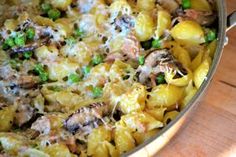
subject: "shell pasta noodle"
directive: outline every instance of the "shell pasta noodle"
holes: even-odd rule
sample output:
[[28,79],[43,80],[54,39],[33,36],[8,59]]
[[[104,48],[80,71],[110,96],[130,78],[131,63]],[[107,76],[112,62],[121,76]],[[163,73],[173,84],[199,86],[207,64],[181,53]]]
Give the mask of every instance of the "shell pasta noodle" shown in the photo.
[[206,79],[212,62],[217,44],[217,28],[213,26],[217,18],[217,13],[212,0],[191,0],[187,1],[171,0],[79,0],[2,0],[0,10],[0,156],[74,157],[78,156],[85,157],[117,157],[123,155],[154,136],[177,117],[196,93]]

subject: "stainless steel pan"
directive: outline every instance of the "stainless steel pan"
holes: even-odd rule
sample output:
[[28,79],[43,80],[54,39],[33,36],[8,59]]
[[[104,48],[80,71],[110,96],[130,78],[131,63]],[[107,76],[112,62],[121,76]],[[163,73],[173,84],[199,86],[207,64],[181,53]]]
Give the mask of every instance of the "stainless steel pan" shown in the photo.
[[176,133],[183,125],[183,123],[186,123],[189,118],[187,117],[191,116],[194,111],[194,110],[198,105],[201,97],[204,93],[210,83],[218,65],[221,57],[224,46],[227,42],[228,40],[226,36],[226,32],[230,29],[236,25],[236,12],[233,13],[227,17],[226,5],[224,0],[215,0],[217,1],[218,13],[218,19],[219,17],[218,24],[219,31],[218,36],[218,44],[216,52],[213,60],[212,65],[205,81],[200,88],[196,94],[189,103],[184,110],[183,109],[179,115],[178,115],[176,119],[171,122],[155,136],[148,140],[131,151],[123,155],[124,156],[137,157],[148,157],[152,156],[158,152]]
[[219,63],[222,53],[224,47],[227,43],[228,39],[226,36],[226,32],[230,29],[236,25],[236,12],[233,13],[227,17],[226,2],[223,0],[216,0],[217,4],[218,12],[218,19],[219,17],[218,24],[219,31],[218,36],[218,44],[212,64],[212,65],[206,79],[197,93],[192,99],[186,107],[177,117],[176,119],[171,122],[155,136],[150,139],[144,143],[140,145],[133,150],[123,155],[125,156],[138,157],[148,157],[152,156],[158,152],[176,133],[181,127],[183,124],[187,122],[188,117],[192,114],[194,110],[198,105],[202,95],[203,95],[211,81],[214,74]]

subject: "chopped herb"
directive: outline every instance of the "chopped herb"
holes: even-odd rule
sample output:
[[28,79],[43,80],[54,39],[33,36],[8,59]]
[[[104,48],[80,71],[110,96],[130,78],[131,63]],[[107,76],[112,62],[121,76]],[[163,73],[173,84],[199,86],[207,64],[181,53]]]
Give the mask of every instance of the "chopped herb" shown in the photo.
[[103,89],[100,87],[94,87],[92,91],[94,99],[95,98],[101,97],[103,93]]
[[161,48],[161,40],[157,39],[156,39],[152,41],[152,47],[155,48]]
[[81,81],[81,79],[79,75],[77,74],[70,74],[68,77],[68,82],[71,83],[76,83]]
[[92,60],[92,64],[95,65],[97,65],[103,62],[103,56],[101,55],[95,55]]
[[139,56],[138,60],[139,64],[140,65],[144,65],[145,61],[145,57],[143,56]]
[[182,5],[183,9],[190,9],[191,7],[191,0],[182,0]]
[[165,75],[162,73],[158,75],[156,79],[157,84],[159,85],[160,84],[164,84],[166,82],[165,79]]
[[48,12],[48,17],[52,19],[53,20],[57,20],[59,17],[60,19],[61,13],[58,9],[50,9]]
[[35,35],[35,29],[31,27],[32,28],[28,28],[26,31],[26,35],[27,39],[33,40]]

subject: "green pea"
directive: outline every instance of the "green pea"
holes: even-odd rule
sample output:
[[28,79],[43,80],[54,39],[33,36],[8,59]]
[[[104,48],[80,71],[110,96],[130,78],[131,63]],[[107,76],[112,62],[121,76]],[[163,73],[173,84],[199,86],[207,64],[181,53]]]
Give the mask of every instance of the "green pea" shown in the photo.
[[74,35],[77,37],[81,38],[83,35],[84,34],[82,30],[78,28],[74,31]]
[[103,93],[103,89],[100,87],[94,87],[92,91],[94,99],[95,98],[101,97]]
[[49,75],[44,69],[43,65],[41,64],[36,64],[34,68],[34,72],[38,75],[39,75],[39,77],[41,81],[41,82],[45,82],[49,79]]
[[37,74],[44,73],[44,68],[42,64],[36,64],[34,68],[35,73]]
[[9,48],[8,44],[4,43],[2,45],[2,49],[4,50],[8,50]]
[[81,81],[81,79],[79,75],[77,74],[70,74],[68,77],[68,82],[71,83],[76,83]]
[[139,64],[140,65],[144,65],[145,61],[145,57],[143,56],[139,56],[138,60]]
[[14,47],[15,46],[14,39],[11,37],[10,37],[6,39],[4,43],[10,47]]
[[165,75],[162,73],[158,75],[156,79],[157,84],[159,85],[160,84],[164,84],[166,82],[165,79]]
[[33,40],[35,35],[35,29],[33,28],[28,28],[26,31],[26,37],[31,40]]
[[57,20],[59,17],[60,19],[61,13],[58,9],[50,9],[48,12],[48,17],[52,19],[53,20]]
[[90,72],[91,71],[91,67],[90,66],[86,66],[82,68],[83,73],[84,75],[88,75]]
[[95,55],[92,60],[92,64],[95,65],[97,65],[103,62],[103,56],[101,55]]
[[189,0],[182,0],[182,5],[183,9],[190,9],[191,7],[191,1]]
[[17,47],[18,46],[24,46],[26,42],[25,35],[23,34],[19,34],[15,37],[14,41]]
[[32,51],[28,51],[23,53],[23,57],[26,59],[30,59],[32,57],[33,53]]
[[152,47],[155,48],[161,48],[161,40],[157,39],[156,39],[152,41]]
[[214,30],[209,30],[207,33],[207,35],[205,37],[206,42],[210,42],[216,39],[217,38],[216,31]]
[[49,10],[52,9],[52,8],[51,4],[47,3],[43,3],[41,6],[41,8],[44,13],[48,13]]
[[44,72],[42,73],[39,74],[39,75],[41,82],[46,82],[47,81],[49,77],[48,73]]

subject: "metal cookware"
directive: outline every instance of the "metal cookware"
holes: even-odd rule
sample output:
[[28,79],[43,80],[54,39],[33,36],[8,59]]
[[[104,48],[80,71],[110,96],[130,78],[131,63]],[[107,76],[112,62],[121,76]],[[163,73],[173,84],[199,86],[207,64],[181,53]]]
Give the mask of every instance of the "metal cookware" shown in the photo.
[[181,127],[184,123],[186,123],[189,118],[188,117],[192,115],[194,110],[198,105],[202,95],[203,95],[211,81],[218,65],[221,57],[224,46],[227,44],[228,40],[227,36],[226,38],[226,33],[229,29],[233,28],[236,24],[236,12],[234,12],[230,15],[227,18],[226,2],[223,0],[216,0],[217,4],[218,14],[218,43],[214,58],[213,59],[212,65],[207,76],[207,78],[202,85],[196,94],[189,103],[181,112],[177,117],[176,119],[171,122],[164,128],[155,136],[148,140],[131,151],[123,155],[125,156],[136,157],[148,157],[152,156],[158,152],[176,133]]
[[198,106],[200,98],[203,95],[211,81],[214,74],[219,63],[225,43],[226,45],[228,40],[226,34],[227,31],[236,25],[236,12],[233,13],[227,17],[226,4],[224,0],[216,0],[218,9],[218,26],[219,30],[218,37],[218,42],[217,47],[214,58],[212,64],[212,65],[206,79],[196,94],[189,103],[181,112],[177,117],[176,119],[172,121],[155,136],[148,140],[131,151],[123,155],[124,156],[137,157],[148,157],[152,156],[160,150],[175,134],[183,125],[183,123],[186,123],[189,118],[188,117],[193,113],[194,109]]

